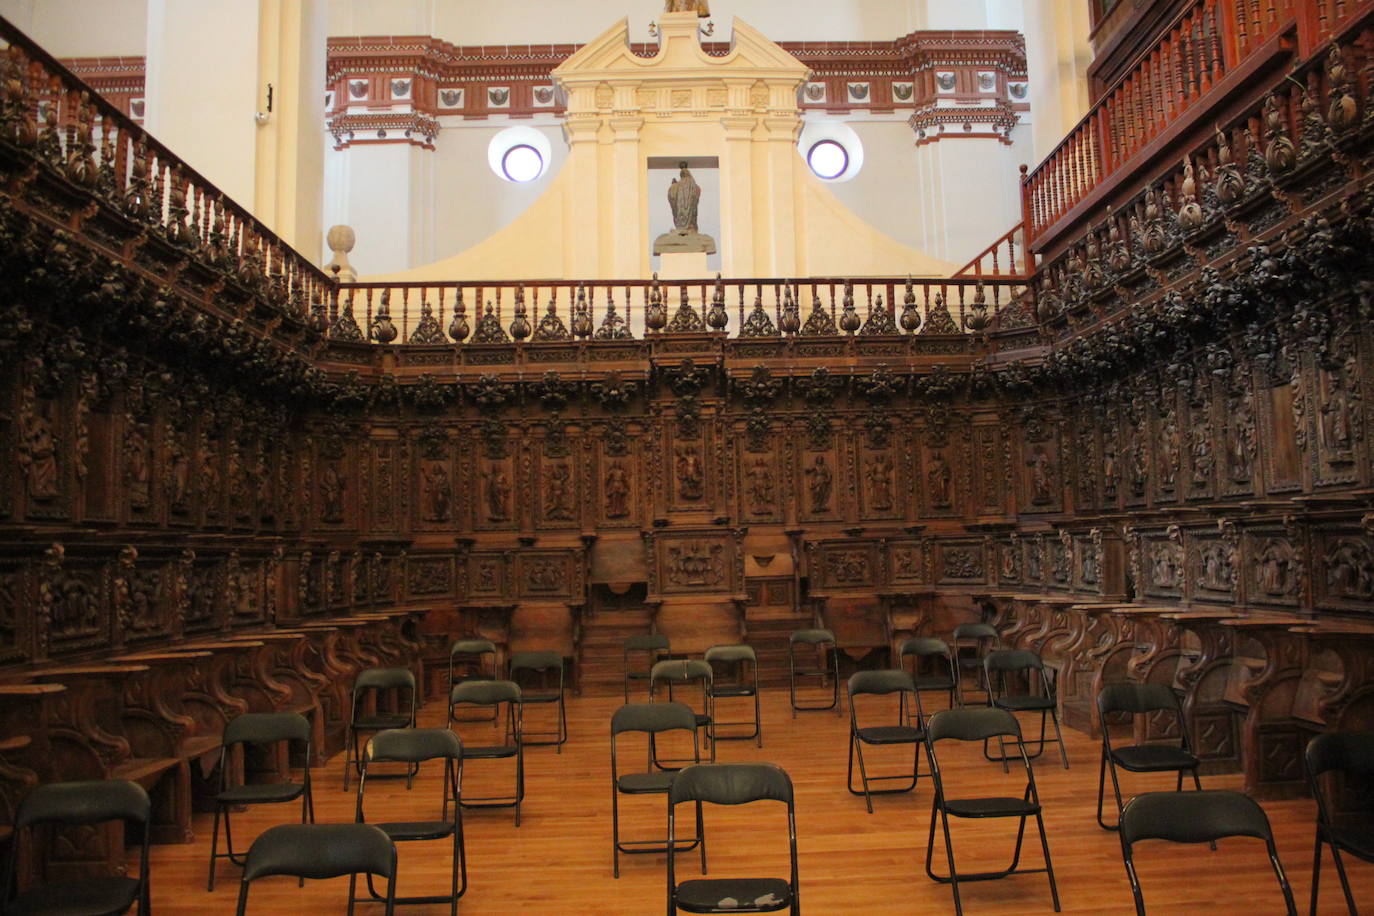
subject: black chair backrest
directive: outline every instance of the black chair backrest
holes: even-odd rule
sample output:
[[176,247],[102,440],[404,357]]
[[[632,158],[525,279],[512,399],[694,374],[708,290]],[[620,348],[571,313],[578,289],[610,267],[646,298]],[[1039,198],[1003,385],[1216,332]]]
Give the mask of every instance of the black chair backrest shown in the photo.
[[388,668],[372,668],[366,669],[359,673],[355,681],[354,688],[355,695],[358,691],[366,689],[376,689],[381,690],[399,688],[415,689],[416,682],[413,673],[410,669],[402,667],[390,667]]
[[953,634],[954,640],[969,639],[997,639],[998,635],[996,628],[990,624],[984,623],[969,623],[958,625],[955,629]]
[[241,743],[260,744],[274,743],[282,741],[298,741],[308,743],[311,739],[311,725],[300,713],[284,713],[245,713],[229,721],[224,730],[223,745],[228,746]]
[[505,702],[520,702],[521,690],[514,682],[506,680],[499,681],[467,681],[453,686],[450,695],[450,704],[455,705],[460,703],[492,706]]
[[691,707],[678,702],[624,704],[613,713],[611,724],[612,736],[629,731],[649,732],[654,733],[677,729],[694,732],[696,728],[696,717]]
[[451,644],[449,652],[450,656],[462,654],[477,654],[496,653],[496,646],[491,640],[483,639],[458,639]]
[[1138,714],[1160,710],[1177,711],[1179,707],[1177,696],[1171,688],[1162,684],[1146,684],[1129,682],[1104,685],[1098,696],[1097,703],[1100,714],[1105,715],[1120,712]]
[[1374,777],[1374,732],[1338,732],[1318,735],[1309,742],[1306,751],[1307,772],[1314,777],[1333,770]]
[[670,659],[656,662],[652,667],[650,674],[651,682],[664,681],[681,681],[692,680],[700,678],[709,681],[713,679],[713,673],[709,664],[700,659]]
[[704,655],[704,659],[708,664],[712,662],[731,663],[746,661],[757,664],[757,657],[754,649],[749,645],[739,645],[715,646],[708,648]]
[[965,708],[937,711],[929,720],[926,731],[930,743],[947,739],[966,741],[979,741],[1000,736],[1021,739],[1021,732],[1016,718],[1004,709],[985,708]]
[[899,657],[910,655],[922,656],[945,655],[950,654],[950,646],[943,640],[932,637],[913,637],[903,641],[899,648]]
[[70,825],[94,824],[114,820],[122,820],[145,824],[150,820],[150,800],[145,790],[136,783],[123,780],[92,780],[86,781],[51,783],[36,787],[22,799],[15,816],[14,830],[19,830],[36,824],[55,823]]
[[389,729],[376,733],[367,744],[366,757],[367,761],[391,761],[416,763],[437,759],[461,760],[463,755],[462,741],[454,732],[445,728],[424,728],[420,729]]
[[1004,672],[1030,670],[1043,670],[1044,666],[1041,657],[1036,653],[1030,650],[1021,649],[1017,650],[1006,649],[990,652],[984,660],[985,670],[990,673],[994,671]]
[[626,639],[624,645],[625,651],[640,651],[669,650],[670,646],[668,638],[665,634],[637,634]]
[[510,661],[510,670],[512,674],[520,670],[541,671],[561,670],[563,663],[563,657],[557,651],[547,650],[526,650],[512,654]]
[[737,805],[759,800],[771,799],[791,804],[793,799],[792,783],[786,772],[772,764],[735,763],[731,764],[699,764],[686,767],[675,775],[670,788],[669,803],[673,805],[687,801],[699,801],[722,805]]
[[321,879],[364,873],[393,879],[395,873],[396,853],[394,843],[382,830],[372,824],[289,824],[270,827],[255,840],[250,848],[243,874],[244,881],[277,875]]
[[901,670],[868,670],[856,672],[849,680],[848,687],[851,696],[862,694],[887,694],[904,691],[915,692],[913,679],[908,672]]
[[1148,792],[1134,797],[1123,809],[1120,826],[1122,842],[1128,846],[1141,839],[1160,839],[1182,843],[1201,843],[1232,836],[1245,836],[1268,840],[1272,836],[1269,822],[1262,808],[1252,799],[1241,793],[1228,790],[1204,790],[1187,792]]
[[827,629],[803,629],[794,631],[790,634],[789,642],[810,644],[835,643],[834,633]]

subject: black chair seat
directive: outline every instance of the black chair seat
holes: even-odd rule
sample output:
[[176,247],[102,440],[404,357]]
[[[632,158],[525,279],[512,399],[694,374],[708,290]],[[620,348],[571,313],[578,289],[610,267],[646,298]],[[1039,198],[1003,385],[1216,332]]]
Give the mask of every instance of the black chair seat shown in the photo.
[[1056,708],[1055,699],[1048,697],[1025,695],[1000,696],[994,701],[994,706],[1012,712],[1027,711],[1052,710]]
[[1367,861],[1374,861],[1374,827],[1368,826],[1343,827],[1336,826],[1329,828],[1329,833],[1342,850],[1346,850]]
[[453,835],[454,825],[452,821],[419,821],[417,822],[399,822],[374,824],[394,841],[417,841],[439,839]]
[[1034,816],[1041,810],[1038,805],[1020,798],[1010,797],[987,797],[966,799],[945,799],[944,804],[945,810],[953,816],[969,818]]
[[710,725],[712,721],[712,719],[710,715],[703,713],[697,713],[695,716],[695,720],[698,727],[704,727]]
[[539,692],[523,691],[521,695],[521,702],[526,705],[540,703],[555,703],[559,702],[561,698],[561,694],[557,692]]
[[359,716],[353,720],[352,725],[353,729],[368,730],[384,730],[410,727],[413,719],[408,715],[400,714],[381,713],[377,714]]
[[709,692],[710,696],[714,698],[732,698],[753,696],[755,692],[753,688],[748,686],[722,686],[712,688]]
[[950,678],[934,675],[914,677],[913,682],[917,690],[948,690],[953,689],[954,683]]
[[1119,748],[1112,748],[1111,755],[1114,763],[1122,768],[1135,772],[1169,771],[1190,768],[1199,764],[1196,756],[1177,747],[1165,745],[1136,745]]
[[742,878],[738,879],[698,879],[686,881],[678,885],[675,896],[679,909],[695,913],[765,912],[783,909],[791,905],[791,891],[787,881],[774,878]]
[[668,790],[677,771],[621,774],[617,780],[617,785],[620,792],[628,794],[643,794],[664,793]]
[[101,916],[105,914],[121,913],[132,907],[139,895],[140,883],[137,878],[117,877],[85,879],[50,885],[26,894],[5,905],[4,912],[16,916]]
[[275,783],[271,784],[248,784],[229,787],[216,794],[216,800],[221,803],[233,805],[286,802],[300,797],[304,791],[304,785],[293,783]]
[[475,747],[465,746],[463,752],[464,759],[498,759],[516,756],[519,751],[518,745],[503,745],[501,746],[479,746]]
[[912,743],[924,740],[922,730],[907,726],[875,726],[856,729],[856,733],[860,740],[874,745]]

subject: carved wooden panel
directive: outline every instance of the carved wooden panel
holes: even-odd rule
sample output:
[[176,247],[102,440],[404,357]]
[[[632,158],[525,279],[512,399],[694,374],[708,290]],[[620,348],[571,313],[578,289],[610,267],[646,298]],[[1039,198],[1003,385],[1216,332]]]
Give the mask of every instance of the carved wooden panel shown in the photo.
[[1315,543],[1314,572],[1314,590],[1318,606],[1329,609],[1360,612],[1369,615],[1374,607],[1374,538],[1365,532],[1351,529],[1341,530],[1323,531]]
[[798,483],[798,518],[808,521],[837,521],[842,519],[841,468],[837,450],[833,445],[825,448],[815,448],[809,443],[799,451],[799,466],[796,472]]
[[584,477],[576,470],[576,459],[580,451],[577,442],[569,440],[566,434],[561,431],[559,435],[546,437],[541,445],[532,495],[535,527],[548,530],[573,529],[580,527],[580,509],[583,500],[578,488]]
[[473,597],[501,597],[508,594],[507,582],[508,560],[504,554],[497,552],[473,552],[467,559],[466,593]]
[[1245,595],[1247,603],[1285,608],[1296,608],[1300,603],[1302,592],[1302,582],[1306,565],[1299,548],[1292,537],[1284,530],[1271,528],[1246,532],[1243,544]]
[[594,516],[599,527],[614,528],[640,528],[644,510],[642,506],[644,478],[639,472],[637,453],[632,450],[622,434],[602,438],[597,445],[598,454],[595,463],[593,487],[595,494]]
[[514,576],[515,594],[522,598],[582,600],[584,589],[583,562],[580,551],[525,551],[516,556],[514,562]]
[[1004,469],[1004,456],[1001,432],[997,427],[977,426],[973,432],[977,475],[976,500],[980,513],[997,514],[1004,512],[1006,503],[1004,489],[1007,476]]
[[985,544],[981,541],[951,540],[939,542],[936,549],[935,562],[937,584],[961,584],[981,583],[987,581],[988,571]]
[[807,545],[810,563],[809,571],[812,591],[832,592],[874,589],[883,583],[882,559],[877,541],[863,539],[846,539]]
[[521,495],[518,485],[516,463],[513,457],[507,456],[498,458],[483,457],[476,462],[475,489],[472,496],[473,529],[477,531],[514,530],[519,527],[519,514]]
[[914,538],[888,541],[888,552],[889,580],[891,585],[907,585],[928,584],[930,580],[928,556],[928,543],[923,539]]
[[665,462],[667,507],[669,512],[713,512],[715,503],[715,489],[713,485],[719,478],[709,432],[703,431],[697,435],[685,435],[674,427],[664,431],[669,443]]
[[1020,508],[1024,514],[1062,511],[1064,475],[1058,431],[1051,422],[1040,416],[1023,425],[1019,453],[1019,465],[1014,476],[1019,480]]
[[1146,596],[1154,598],[1179,598],[1183,596],[1186,571],[1183,546],[1177,539],[1164,535],[1150,535],[1142,539],[1143,591]]
[[682,595],[699,594],[734,595],[743,593],[743,576],[742,533],[716,529],[699,529],[684,531],[652,532],[649,536],[651,572],[650,595]]
[[963,465],[959,447],[950,444],[947,439],[942,446],[938,437],[932,440],[923,440],[920,450],[921,494],[921,515],[931,517],[951,517],[960,513],[959,485],[956,470]]
[[747,522],[758,523],[781,523],[784,518],[784,493],[778,473],[779,458],[773,450],[766,448],[759,451],[750,450],[746,442],[739,442],[736,460],[738,471],[736,490],[740,517]]
[[890,447],[881,449],[863,448],[858,449],[858,474],[859,518],[865,521],[889,520],[902,518],[905,513],[903,494],[909,491],[904,481],[899,456],[895,448]]
[[452,555],[436,556],[409,555],[406,559],[405,574],[405,585],[406,595],[411,598],[436,596],[452,594],[454,589],[454,559]]

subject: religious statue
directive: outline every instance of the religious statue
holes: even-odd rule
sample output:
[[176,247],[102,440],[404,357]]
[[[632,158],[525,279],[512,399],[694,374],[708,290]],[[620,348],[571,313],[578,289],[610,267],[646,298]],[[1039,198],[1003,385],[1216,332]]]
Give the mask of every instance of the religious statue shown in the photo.
[[948,463],[944,460],[942,452],[937,451],[932,454],[930,468],[927,474],[931,506],[938,507],[947,507],[951,505],[951,485],[952,473]]
[[1031,471],[1031,502],[1035,505],[1050,505],[1053,501],[1051,479],[1053,472],[1052,461],[1042,445],[1036,445],[1031,456],[1026,462]]
[[33,410],[24,416],[24,447],[21,453],[21,464],[25,466],[29,496],[36,501],[45,501],[53,499],[59,494],[56,438],[50,421],[44,413],[38,410]]
[[630,488],[628,482],[628,478],[624,465],[617,460],[608,468],[604,483],[604,491],[606,507],[606,517],[611,518],[622,518],[629,515],[629,504]]
[[698,215],[701,189],[690,172],[686,161],[680,161],[680,176],[671,183],[667,195],[673,218],[674,227],[672,231],[659,236],[654,242],[653,254],[676,253],[698,253],[713,254],[716,250],[715,240],[711,236],[700,234],[698,224]]
[[768,461],[760,455],[753,463],[748,473],[749,489],[751,500],[751,510],[757,514],[766,514],[772,510],[774,498],[774,489],[772,473]]
[[565,463],[559,463],[551,467],[546,495],[546,517],[551,520],[567,520],[572,518],[572,487],[570,466]]
[[685,448],[678,451],[676,465],[679,488],[679,495],[686,500],[700,500],[704,494],[704,474],[700,457],[694,448]]
[[137,510],[147,509],[151,501],[151,459],[146,424],[136,421],[129,424],[126,441],[128,496],[130,506]]
[[487,505],[487,515],[489,521],[501,521],[509,518],[508,502],[510,494],[510,483],[500,466],[491,469],[487,476],[486,481],[485,493]]
[[423,469],[423,495],[424,517],[425,521],[444,522],[450,520],[452,497],[452,488],[448,471],[443,461],[429,462]]
[[830,500],[833,481],[833,475],[826,462],[824,455],[817,455],[811,468],[806,469],[806,475],[809,480],[809,487],[811,499],[811,514],[820,514],[829,511]]
[[319,485],[321,498],[321,520],[328,522],[343,522],[343,496],[346,484],[337,462],[329,461],[322,471]]
[[709,0],[665,0],[664,13],[671,13],[696,12],[699,18],[705,18],[710,16],[709,5]]
[[870,479],[872,507],[877,510],[883,511],[893,509],[892,480],[893,464],[890,457],[885,453],[877,456],[871,466]]

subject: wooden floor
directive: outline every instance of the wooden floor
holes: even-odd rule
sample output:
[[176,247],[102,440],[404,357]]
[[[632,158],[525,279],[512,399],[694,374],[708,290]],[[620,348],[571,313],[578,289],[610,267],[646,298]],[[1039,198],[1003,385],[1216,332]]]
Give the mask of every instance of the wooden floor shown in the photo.
[[[470,885],[458,908],[464,914],[649,914],[665,912],[665,859],[655,854],[621,858],[621,879],[612,879],[608,721],[620,697],[570,698],[571,739],[560,755],[548,747],[527,751],[527,797],[520,829],[508,809],[465,812]],[[810,914],[954,912],[949,887],[929,881],[923,870],[930,808],[930,783],[923,777],[915,793],[877,798],[872,816],[844,787],[848,719],[817,711],[791,719],[786,691],[768,691],[764,698],[764,748],[740,740],[720,743],[720,762],[770,761],[787,769],[796,787],[802,906]],[[1066,734],[1072,768],[1064,771],[1049,751],[1036,768],[1064,913],[1130,913],[1133,909],[1116,834],[1102,831],[1093,820],[1099,745],[1080,732]],[[1281,897],[1258,840],[1225,840],[1214,854],[1205,846],[1139,845],[1137,860],[1151,913],[1282,913]],[[214,893],[204,891],[211,817],[197,817],[197,841],[189,845],[153,847],[153,906],[161,915],[233,913],[238,889],[238,868],[222,861]],[[711,875],[786,875],[785,819],[779,814],[760,818],[760,805],[732,811],[708,810],[707,830]],[[1300,909],[1306,914],[1311,875],[1314,805],[1310,799],[1265,803]],[[293,879],[265,879],[254,884],[249,913],[344,912],[347,879],[297,885]],[[1053,912],[1043,873],[963,885],[963,903],[969,915]],[[377,782],[368,788],[369,811],[394,819],[426,818],[438,805],[438,771],[428,768],[408,794],[402,781]],[[1014,821],[956,825],[955,846],[961,871],[992,869],[1011,853]],[[440,892],[448,885],[448,845],[403,843],[400,853],[401,894]],[[1001,768],[971,754],[942,758],[952,794],[1003,794]],[[354,793],[341,791],[341,756],[315,771],[317,815],[320,821],[352,821]],[[621,811],[625,833],[648,837],[663,830],[664,800],[631,798]],[[497,761],[470,762],[465,778],[465,794],[486,794],[510,775]],[[299,810],[266,806],[235,817],[240,842]],[[1322,913],[1345,913],[1329,857],[1323,867]],[[1356,862],[1351,867],[1357,899],[1374,906],[1374,866]],[[422,725],[443,724],[442,702],[431,701],[422,712]],[[1134,777],[1135,789],[1172,788],[1171,777]],[[1238,788],[1238,776],[1204,778],[1206,787]],[[1024,864],[1041,864],[1032,828]],[[397,908],[408,913],[448,913],[446,905]],[[693,876],[695,858],[679,858],[680,876]],[[380,912],[380,905],[360,905],[358,913]],[[474,739],[490,726],[474,725]]]

